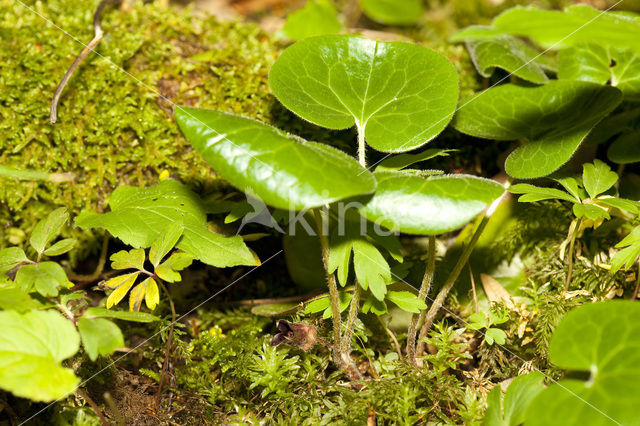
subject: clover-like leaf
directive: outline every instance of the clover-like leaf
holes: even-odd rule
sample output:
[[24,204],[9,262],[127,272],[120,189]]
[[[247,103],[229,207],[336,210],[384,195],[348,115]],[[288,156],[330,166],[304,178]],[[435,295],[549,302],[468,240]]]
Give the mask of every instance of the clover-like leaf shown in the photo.
[[[332,317],[332,310],[329,297],[328,295],[324,295],[316,298],[309,302],[305,308],[305,313],[315,313],[323,311],[323,319],[327,319]],[[339,306],[340,312],[345,311],[348,307],[350,302],[353,297],[353,294],[348,292],[339,292]]]
[[492,389],[487,398],[487,402],[488,406],[485,414],[484,423],[485,426],[517,426],[522,424],[525,420],[525,416],[526,410],[531,400],[537,396],[544,388],[543,381],[545,376],[537,370],[530,373],[517,377],[510,384],[504,396],[503,401],[501,386],[497,385]]
[[342,129],[357,126],[370,146],[383,152],[401,152],[417,148],[431,140],[445,128],[455,111],[458,93],[458,81],[456,71],[448,59],[436,52],[418,45],[399,42],[378,42],[354,36],[333,35],[308,38],[298,42],[286,49],[276,61],[269,74],[269,83],[276,97],[289,109],[301,117],[318,125],[333,129]]
[[427,307],[426,303],[418,298],[417,296],[409,292],[405,291],[389,291],[386,295],[386,299],[387,299],[395,304],[404,311],[414,313],[420,313],[420,311],[426,309]]
[[144,300],[146,305],[150,310],[154,310],[159,302],[159,289],[157,283],[153,278],[149,277],[132,289],[129,299],[129,307],[131,312],[138,312],[140,309],[142,301]]
[[29,262],[24,250],[19,247],[9,247],[4,249],[0,250],[0,275],[4,274],[8,271],[23,263]]
[[596,221],[599,219],[610,219],[610,216],[606,209],[596,205],[592,204],[583,204],[577,203],[572,206],[573,212],[576,218],[585,217],[594,221]]
[[586,304],[568,313],[554,330],[549,349],[549,360],[559,368],[588,374],[588,379],[566,378],[542,391],[530,404],[526,412],[526,424],[531,426],[544,425],[588,425],[592,426],[618,424],[630,425],[640,423],[640,411],[636,408],[640,391],[640,340],[636,338],[640,333],[640,305],[632,301],[615,300],[606,302]]
[[93,362],[97,359],[99,355],[111,355],[116,349],[124,347],[124,339],[121,331],[119,327],[109,320],[100,318],[91,319],[84,317],[79,318],[77,323],[83,346],[89,357]]
[[558,78],[576,80],[589,81],[601,84],[610,84],[619,88],[623,93],[625,100],[634,101],[640,100],[640,52],[629,49],[621,49],[614,46],[608,46],[596,43],[581,43],[566,49],[560,50],[558,57]]
[[493,181],[468,175],[454,175],[436,176],[427,178],[400,174],[390,174],[380,182],[375,194],[359,211],[368,219],[390,229],[412,234],[435,235],[456,229],[464,225],[476,216],[494,200],[504,194],[504,187]]
[[493,345],[494,342],[500,345],[505,344],[507,335],[503,330],[496,328],[491,327],[486,330],[484,334],[484,339],[489,345]]
[[154,271],[159,278],[167,282],[177,282],[181,281],[181,277],[178,271],[180,271],[191,265],[194,257],[187,253],[180,252],[178,253],[174,253],[164,262],[156,267]]
[[150,246],[160,233],[174,223],[179,221],[184,227],[184,234],[176,246],[203,262],[218,267],[225,267],[239,265],[254,265],[257,261],[240,236],[229,237],[214,233],[208,229],[205,209],[201,200],[183,184],[171,179],[166,179],[154,187],[142,188],[123,186],[116,188],[109,201],[110,212],[102,214],[83,212],[76,218],[76,225],[85,228],[102,227],[127,244],[137,248],[145,248]]
[[0,323],[4,329],[0,336],[0,388],[10,392],[17,396],[43,402],[53,401],[73,392],[80,381],[74,374],[72,369],[62,367],[61,362],[75,354],[79,348],[80,339],[73,324],[56,311],[32,311],[22,314],[12,311],[0,311]]
[[587,163],[583,164],[583,186],[591,198],[594,198],[610,189],[618,180],[618,175],[605,163],[597,159],[592,163]]
[[219,174],[233,185],[271,206],[287,210],[297,210],[315,207],[356,195],[371,193],[375,188],[375,178],[354,159],[341,151],[327,145],[304,141],[286,134],[272,127],[254,120],[213,110],[180,107],[175,109],[175,116],[181,130],[192,145],[215,170]]
[[175,222],[168,227],[165,232],[161,233],[151,245],[149,253],[149,260],[155,267],[159,265],[162,260],[176,244],[182,235],[184,230],[182,224],[178,222]]
[[140,272],[135,272],[112,278],[104,283],[103,286],[109,289],[113,289],[113,292],[108,296],[106,307],[108,309],[117,304],[124,298],[135,282]]
[[33,230],[29,241],[32,247],[39,253],[43,253],[50,242],[58,236],[69,217],[66,208],[59,208],[50,213],[47,218],[37,223]]
[[[490,77],[496,68],[501,68],[509,73],[528,81],[536,83],[545,83],[549,80],[543,69],[537,61],[543,62],[546,66],[550,67],[550,65],[540,53],[517,38],[507,35],[499,35],[494,37],[480,40],[470,40],[465,43],[470,56],[479,74],[486,78]],[[487,27],[477,27],[478,32],[484,28],[488,30]]]
[[406,25],[412,25],[418,22],[424,13],[421,0],[404,0],[400,1],[394,0],[360,0],[360,5],[365,15],[374,21],[382,24],[399,26]]
[[530,38],[543,47],[559,49],[585,42],[597,42],[609,46],[632,49],[640,52],[640,47],[637,42],[640,37],[640,16],[633,13],[604,12],[586,5],[575,5],[567,8],[563,11],[545,10],[533,6],[521,7],[515,7],[506,11],[494,19],[491,26],[491,31],[479,30],[475,27],[468,27],[453,36],[452,41],[474,40],[491,38],[503,34],[508,34]]
[[30,264],[22,266],[17,272],[15,280],[17,287],[26,292],[36,291],[44,296],[57,296],[59,288],[69,288],[69,282],[66,274],[63,268],[57,262],[42,262],[35,264]]
[[380,252],[375,246],[364,239],[357,239],[352,242],[353,252],[353,261],[356,278],[359,285],[365,290],[369,289],[375,298],[379,300],[383,300],[387,291],[387,284],[392,281],[391,271],[389,265]]
[[292,40],[299,40],[309,37],[330,34],[339,33],[343,28],[335,8],[331,1],[327,0],[309,0],[303,8],[294,12],[288,16],[282,29],[282,34]]
[[115,253],[110,256],[110,260],[112,261],[111,267],[118,270],[131,269],[143,270],[146,257],[144,249],[133,249],[129,251],[123,250]]
[[462,106],[456,115],[453,124],[458,131],[477,137],[499,140],[526,140],[524,144],[509,155],[505,164],[506,171],[513,177],[526,179],[544,176],[552,173],[568,161],[594,126],[621,102],[621,92],[612,86],[602,86],[588,82],[558,80],[536,87],[524,87],[512,84],[507,84],[486,90],[475,95],[471,99],[462,102]]

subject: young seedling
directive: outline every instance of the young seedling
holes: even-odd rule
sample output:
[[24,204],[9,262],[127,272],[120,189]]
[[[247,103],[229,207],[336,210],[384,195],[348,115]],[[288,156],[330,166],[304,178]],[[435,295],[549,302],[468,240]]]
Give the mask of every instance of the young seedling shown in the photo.
[[489,345],[493,345],[494,341],[500,345],[503,345],[506,341],[507,334],[501,329],[492,326],[505,323],[509,319],[505,312],[501,311],[490,310],[488,314],[481,312],[477,312],[471,315],[468,322],[467,327],[472,330],[480,330],[484,329],[483,336],[484,341]]
[[519,197],[519,202],[533,202],[552,199],[564,200],[573,203],[572,207],[575,218],[571,223],[568,236],[563,245],[569,244],[568,263],[568,269],[565,287],[565,291],[569,290],[573,268],[573,261],[576,238],[587,228],[596,228],[605,220],[610,219],[612,213],[617,214],[622,211],[634,214],[638,214],[638,203],[633,201],[606,194],[615,184],[618,180],[618,175],[609,168],[606,164],[599,160],[595,160],[592,164],[584,164],[582,176],[580,180],[570,177],[555,179],[565,190],[553,188],[541,187],[528,184],[519,184],[511,186],[510,191],[515,194],[524,194]]

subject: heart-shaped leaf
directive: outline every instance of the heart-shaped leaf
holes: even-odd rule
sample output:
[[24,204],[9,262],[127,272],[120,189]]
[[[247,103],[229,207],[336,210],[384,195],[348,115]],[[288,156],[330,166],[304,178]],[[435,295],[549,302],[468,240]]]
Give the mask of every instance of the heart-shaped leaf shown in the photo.
[[412,234],[435,235],[457,229],[471,220],[504,192],[504,187],[493,181],[468,175],[448,175],[425,178],[398,173],[393,176],[388,176],[378,184],[378,188],[373,198],[359,211],[368,219],[390,229]]
[[102,214],[83,212],[76,218],[76,225],[85,228],[102,227],[127,244],[137,248],[150,247],[159,234],[175,222],[180,222],[184,227],[184,234],[176,246],[205,263],[219,267],[256,264],[256,260],[245,244],[240,236],[228,237],[211,232],[208,228],[205,209],[201,200],[192,191],[182,184],[172,179],[166,179],[156,186],[147,188],[121,186],[114,191],[109,201],[110,212]]
[[596,159],[593,164],[589,163],[583,164],[583,186],[591,198],[594,198],[610,189],[618,180],[618,176],[616,172],[612,171],[606,163]]
[[305,141],[288,135],[272,127],[254,120],[213,110],[178,107],[175,111],[175,117],[184,135],[194,147],[213,168],[219,174],[233,185],[271,206],[287,210],[298,210],[321,206],[347,197],[370,193],[375,189],[375,179],[354,159],[341,151],[327,145]]
[[630,49],[621,49],[614,46],[609,46],[593,43],[581,43],[569,48],[561,50],[558,55],[558,79],[564,79],[589,81],[601,84],[610,84],[619,88],[623,93],[626,100],[635,101],[640,100],[640,52],[635,52]]
[[32,311],[21,315],[14,311],[0,311],[0,323],[4,329],[0,336],[0,388],[13,393],[17,396],[38,401],[48,402],[61,398],[74,391],[80,380],[74,375],[73,370],[60,366],[61,361],[74,355],[79,349],[80,338],[73,324],[56,311]]
[[298,40],[314,36],[338,33],[344,28],[339,19],[337,12],[332,2],[328,0],[309,0],[304,8],[296,11],[288,16],[281,33],[286,37],[292,40]]
[[524,87],[512,84],[507,84],[486,90],[463,102],[453,122],[454,127],[462,132],[473,136],[498,140],[511,140],[522,139],[528,141],[509,155],[505,164],[505,169],[511,176],[524,179],[545,176],[556,170],[569,160],[591,129],[620,103],[622,97],[620,91],[613,87],[587,82],[559,80],[550,82],[545,85],[536,87]]
[[298,42],[285,50],[273,65],[269,75],[270,86],[277,98],[289,109],[303,118],[321,126],[333,129],[343,129],[356,125],[365,136],[368,144],[378,150],[386,152],[401,152],[417,148],[432,139],[444,129],[455,111],[458,93],[458,81],[455,69],[448,59],[436,52],[418,45],[398,42],[378,42],[354,36],[333,35],[309,38]]
[[560,49],[582,42],[598,42],[608,46],[627,47],[640,52],[640,46],[637,42],[640,38],[640,19],[639,15],[632,13],[603,12],[587,5],[575,5],[567,8],[564,12],[560,11],[544,10],[533,6],[523,7],[515,7],[506,11],[494,19],[491,26],[492,31],[480,31],[475,27],[466,28],[452,37],[452,41],[474,40],[490,38],[500,34],[507,34],[528,37],[544,47]]
[[422,0],[404,0],[400,1],[394,0],[361,0],[360,3],[362,10],[367,17],[379,23],[387,25],[411,25],[417,23],[423,15]]
[[81,317],[77,323],[83,345],[90,359],[94,362],[99,355],[109,355],[113,353],[115,349],[124,347],[124,339],[121,331],[117,325],[106,319],[98,318],[92,319]]
[[640,305],[632,301],[609,301],[584,305],[568,313],[556,328],[552,337],[549,350],[550,361],[560,368],[588,373],[589,379],[566,378],[542,391],[529,405],[526,415],[526,426],[549,425],[588,425],[592,426],[618,424],[631,425],[640,423],[640,412],[638,408],[638,396],[640,392],[640,340],[636,338],[640,333]]

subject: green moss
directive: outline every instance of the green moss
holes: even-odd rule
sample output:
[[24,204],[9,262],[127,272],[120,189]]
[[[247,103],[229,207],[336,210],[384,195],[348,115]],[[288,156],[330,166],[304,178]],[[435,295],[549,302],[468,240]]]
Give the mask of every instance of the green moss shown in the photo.
[[[253,24],[219,23],[212,18],[197,18],[188,10],[180,12],[153,4],[137,3],[126,12],[108,8],[103,18],[105,37],[97,50],[104,58],[91,54],[72,78],[62,96],[58,124],[49,124],[49,104],[56,85],[82,46],[69,36],[17,2],[1,2],[0,7],[0,86],[0,165],[51,172],[74,172],[76,182],[55,184],[41,181],[18,181],[0,178],[0,247],[11,237],[14,243],[21,238],[13,228],[20,228],[28,234],[33,225],[55,206],[66,205],[74,214],[83,209],[103,209],[107,196],[119,184],[151,185],[163,169],[186,182],[202,184],[211,179],[211,168],[191,150],[174,125],[171,109],[173,103],[215,108],[271,121],[274,101],[268,90],[267,74],[278,47]],[[36,11],[79,40],[87,43],[92,37],[91,19],[97,0],[90,2],[53,0],[46,3],[27,1]],[[191,56],[209,51],[202,60],[194,60]]]

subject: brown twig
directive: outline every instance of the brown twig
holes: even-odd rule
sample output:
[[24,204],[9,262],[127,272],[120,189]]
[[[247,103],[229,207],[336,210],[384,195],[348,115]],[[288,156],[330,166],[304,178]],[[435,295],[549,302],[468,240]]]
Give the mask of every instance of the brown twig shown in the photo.
[[102,13],[107,6],[119,4],[122,0],[102,0],[99,4],[94,14],[93,21],[94,37],[81,51],[65,74],[57,87],[51,102],[50,117],[51,124],[54,124],[57,120],[57,106],[62,93],[66,85],[75,71],[88,54],[95,49],[102,39],[104,35],[104,32],[101,27],[101,17]]
[[156,406],[159,410],[160,404],[161,394],[163,383],[164,378],[166,374],[170,357],[172,342],[173,338],[174,326],[177,317],[173,300],[166,287],[159,279],[158,283],[167,296],[168,297],[172,314],[172,318],[169,330],[169,334],[167,339],[167,343],[164,362],[163,363],[162,371],[160,377],[158,389],[156,396]]
[[86,401],[89,405],[96,413],[100,419],[103,425],[104,426],[110,426],[109,422],[108,422],[103,413],[97,405],[88,395],[88,394],[83,391],[79,389],[76,390],[77,394]]

